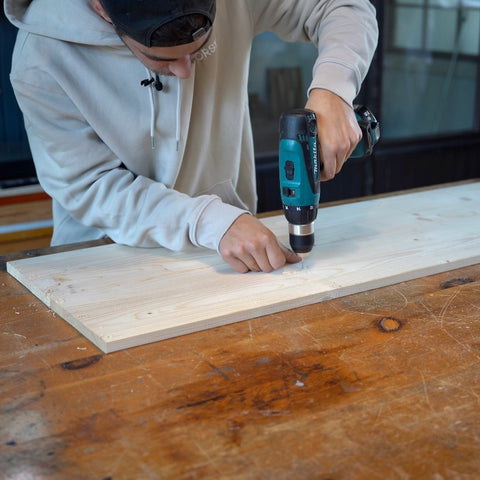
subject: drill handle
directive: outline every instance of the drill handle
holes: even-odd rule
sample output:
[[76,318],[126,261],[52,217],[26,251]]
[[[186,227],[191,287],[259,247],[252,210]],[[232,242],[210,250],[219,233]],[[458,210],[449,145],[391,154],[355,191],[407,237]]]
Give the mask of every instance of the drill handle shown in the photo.
[[354,105],[355,114],[362,133],[362,138],[350,157],[353,158],[359,158],[371,155],[373,151],[373,147],[378,141],[380,137],[380,128],[379,123],[371,111],[366,107],[362,105]]

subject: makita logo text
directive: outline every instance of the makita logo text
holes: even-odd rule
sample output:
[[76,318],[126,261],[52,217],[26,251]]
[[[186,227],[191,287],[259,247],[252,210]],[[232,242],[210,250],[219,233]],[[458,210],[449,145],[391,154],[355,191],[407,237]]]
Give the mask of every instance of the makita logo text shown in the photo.
[[315,137],[312,142],[312,161],[315,180],[318,176],[318,155],[317,140]]

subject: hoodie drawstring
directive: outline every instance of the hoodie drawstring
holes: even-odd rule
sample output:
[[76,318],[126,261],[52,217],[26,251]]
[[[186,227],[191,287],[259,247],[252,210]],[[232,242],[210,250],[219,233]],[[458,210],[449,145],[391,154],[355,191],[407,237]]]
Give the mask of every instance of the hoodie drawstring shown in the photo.
[[[149,93],[150,113],[150,132],[151,146],[152,150],[155,149],[155,141],[154,136],[156,111],[155,113],[155,102],[153,90],[151,87],[148,89]],[[153,78],[152,81],[144,80],[140,83],[144,86],[148,86],[152,84]],[[151,76],[151,72],[146,68],[147,76],[152,77]]]
[[180,138],[180,123],[181,101],[181,82],[179,78],[177,78],[178,85],[177,86],[177,93],[176,114],[176,151],[178,152],[179,148]]
[[[150,78],[141,81],[141,85],[146,86],[150,86],[149,91],[150,117],[150,134],[152,151],[155,147],[155,131],[156,109],[156,105],[152,83],[157,91],[163,91],[163,85],[158,76],[159,75],[155,75],[155,79],[153,79],[150,70],[146,68],[147,74]],[[177,78],[178,85],[177,86],[176,113],[176,130],[175,134],[176,150],[178,153],[180,140],[180,127],[181,123],[180,121],[181,99],[181,83],[179,78]]]

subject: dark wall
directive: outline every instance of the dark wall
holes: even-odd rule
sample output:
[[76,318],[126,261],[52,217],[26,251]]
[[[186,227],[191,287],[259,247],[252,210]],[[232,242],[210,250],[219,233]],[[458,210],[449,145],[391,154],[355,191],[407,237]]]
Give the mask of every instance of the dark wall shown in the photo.
[[8,22],[2,10],[0,10],[0,188],[29,183],[36,181],[34,168],[24,128],[23,117],[17,103],[10,83],[9,76],[11,61],[11,55],[17,32],[16,28]]
[[439,139],[426,140],[409,144],[395,143],[387,144],[377,151],[374,158],[375,193],[380,193],[457,181],[475,178],[480,178],[480,134],[475,134]]

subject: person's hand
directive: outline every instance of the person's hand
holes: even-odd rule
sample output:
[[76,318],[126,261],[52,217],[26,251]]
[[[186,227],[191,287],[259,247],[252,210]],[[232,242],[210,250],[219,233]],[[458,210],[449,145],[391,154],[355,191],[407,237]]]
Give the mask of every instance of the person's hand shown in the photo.
[[320,153],[320,159],[323,164],[321,175],[321,180],[330,180],[340,171],[343,165],[350,156],[358,143],[362,137],[362,133],[357,121],[353,108],[337,95],[327,90],[319,89],[315,89],[311,91],[305,107],[314,111],[317,117],[318,133]]
[[281,268],[287,263],[296,263],[301,261],[301,257],[279,243],[275,235],[258,220],[254,217],[248,214],[243,214],[237,218],[224,235],[221,240],[219,246],[219,251],[223,259],[235,270],[241,273],[245,273],[249,271],[258,271],[269,272]]

